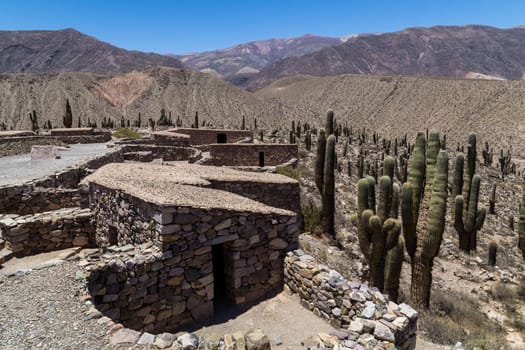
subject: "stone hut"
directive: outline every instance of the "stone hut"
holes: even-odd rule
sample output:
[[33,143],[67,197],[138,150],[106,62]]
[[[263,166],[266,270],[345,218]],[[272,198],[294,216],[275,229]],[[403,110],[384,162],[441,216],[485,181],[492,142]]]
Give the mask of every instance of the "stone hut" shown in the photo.
[[298,148],[297,144],[246,144],[214,144],[210,145],[210,163],[214,165],[234,166],[238,165],[249,166],[257,166],[261,167],[268,166],[276,166],[287,162],[294,158],[298,160]]
[[83,196],[88,196],[95,223],[95,238],[98,246],[118,246],[117,250],[130,253],[110,256],[91,269],[88,287],[96,305],[106,315],[130,328],[151,332],[158,332],[174,330],[185,324],[209,318],[218,305],[250,303],[282,289],[283,283],[283,262],[287,252],[297,247],[297,241],[301,228],[301,218],[299,214],[299,185],[295,180],[279,175],[242,172],[230,169],[184,164],[169,166],[126,163],[106,165],[83,181]]

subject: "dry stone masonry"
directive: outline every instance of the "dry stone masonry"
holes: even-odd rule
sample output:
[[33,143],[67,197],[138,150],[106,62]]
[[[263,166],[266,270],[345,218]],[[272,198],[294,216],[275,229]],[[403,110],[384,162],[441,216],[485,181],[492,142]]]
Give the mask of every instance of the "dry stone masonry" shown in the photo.
[[[125,247],[118,256],[112,255],[90,270],[89,289],[98,308],[105,314],[131,328],[151,332],[171,331],[187,324],[213,316],[215,303],[219,301],[240,304],[256,301],[281,289],[283,285],[283,262],[286,252],[296,248],[301,226],[301,216],[295,212],[270,206],[233,193],[205,187],[211,185],[205,178],[208,173],[222,172],[220,168],[192,166],[145,166],[138,164],[110,164],[85,179],[83,193],[88,196],[96,227],[96,242],[98,246],[107,247],[115,245]],[[296,181],[278,175],[247,173],[229,170],[222,173],[224,181],[235,175],[239,178],[258,180],[260,188],[277,183],[289,184]]]
[[21,216],[12,214],[1,217],[0,222],[0,227],[3,239],[6,243],[6,247],[12,252],[14,256],[19,257],[68,248],[75,246],[87,247],[94,245],[93,236],[94,232],[94,228],[91,223],[92,212],[88,209],[72,208],[67,208],[31,215]]
[[344,346],[352,349],[387,348],[394,346],[402,350],[415,349],[418,313],[406,303],[398,305],[390,301],[375,288],[370,288],[366,285],[359,282],[350,282],[346,280],[336,271],[331,269],[325,265],[318,264],[312,256],[304,254],[301,249],[288,253],[284,265],[285,284],[293,292],[299,294],[302,305],[324,319],[329,320],[332,325],[343,330],[342,336],[345,341]]
[[238,165],[249,166],[276,166],[287,162],[294,158],[298,160],[298,148],[297,144],[246,144],[214,144],[210,145],[210,158],[209,163],[213,165],[217,165],[234,166]]

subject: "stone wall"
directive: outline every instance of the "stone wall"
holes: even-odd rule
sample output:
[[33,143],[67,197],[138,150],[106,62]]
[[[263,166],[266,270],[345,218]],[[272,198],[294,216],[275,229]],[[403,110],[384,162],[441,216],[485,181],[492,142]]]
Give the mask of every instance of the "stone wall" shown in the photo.
[[91,223],[92,212],[88,209],[70,208],[24,216],[12,215],[4,216],[0,221],[0,226],[2,234],[2,239],[5,240],[7,249],[11,250],[15,257],[20,257],[77,246],[87,247],[94,245],[94,228]]
[[416,344],[416,336],[418,313],[407,304],[397,304],[390,301],[377,290],[359,282],[350,282],[344,279],[338,272],[316,262],[314,258],[299,250],[289,253],[285,260],[284,267],[285,282],[290,291],[298,293],[301,299],[301,304],[315,314],[329,321],[333,326],[344,329],[348,334],[348,339],[354,344],[347,344],[352,348],[358,344],[367,348],[388,348],[394,345],[401,350],[414,349]]
[[31,183],[28,184],[0,186],[0,213],[9,214],[27,215],[47,211],[55,210],[61,208],[66,208],[79,206],[79,195],[77,189],[49,188],[36,187]]
[[188,135],[174,132],[164,131],[160,131],[153,133],[153,137],[155,144],[160,145],[168,146],[189,147],[190,145],[190,136]]
[[45,135],[31,136],[12,136],[0,137],[0,157],[21,154],[30,153],[33,145],[51,145],[62,146],[66,144],[85,143],[103,143],[111,140],[111,132],[100,132],[92,135],[82,135],[60,136]]
[[287,162],[293,158],[298,159],[298,146],[295,144],[212,144],[210,147],[210,163],[214,165],[236,166],[240,165],[245,166],[260,166],[261,154],[264,160],[262,166],[276,166]]
[[210,187],[234,193],[274,207],[290,210],[294,212],[301,212],[300,201],[300,186],[298,182],[294,183],[262,183],[242,181],[227,181],[209,180],[210,184]]
[[[237,305],[258,300],[281,289],[283,284],[283,262],[286,252],[297,247],[297,239],[300,232],[301,219],[298,214],[285,211],[281,214],[271,213],[237,212],[226,209],[201,209],[184,206],[172,207],[160,207],[123,193],[90,182],[89,190],[96,226],[96,240],[98,245],[118,244],[125,251],[129,247],[131,253],[123,252],[120,256],[98,265],[89,278],[89,290],[95,298],[95,304],[105,314],[131,328],[152,332],[170,331],[197,320],[206,319],[213,315],[214,303],[214,279],[213,252],[221,254],[223,261],[224,287],[227,299]],[[142,244],[137,251],[132,246]]]
[[49,130],[49,134],[53,136],[68,136],[93,135],[94,133],[94,129],[90,127],[85,127],[87,128],[57,128]]
[[130,144],[122,146],[122,153],[139,152],[152,152],[152,158],[156,159],[161,158],[165,161],[187,161],[192,163],[198,160],[202,157],[201,151],[195,148],[187,147],[167,146],[161,145],[139,144]]
[[246,139],[253,140],[253,132],[248,130],[241,130],[219,129],[207,129],[201,128],[197,129],[191,128],[178,128],[168,130],[168,132],[189,135],[190,137],[190,145],[206,145],[211,144],[218,143],[218,135],[221,134],[225,135],[225,143],[235,143]]

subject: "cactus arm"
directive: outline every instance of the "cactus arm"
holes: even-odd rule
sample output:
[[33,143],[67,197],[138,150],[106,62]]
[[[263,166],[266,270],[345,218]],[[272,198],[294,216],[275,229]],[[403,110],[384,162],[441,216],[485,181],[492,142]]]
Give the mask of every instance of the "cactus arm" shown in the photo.
[[315,164],[314,173],[315,171],[315,183],[321,195],[323,191],[324,167],[324,163],[326,147],[326,138],[324,129],[319,130],[319,136],[317,142],[317,146]]
[[384,175],[387,175],[393,182],[394,174],[394,168],[395,164],[394,159],[392,156],[386,156],[383,163],[384,171]]
[[335,234],[334,229],[335,196],[335,175],[334,171],[335,165],[335,136],[331,135],[327,138],[323,178],[323,193],[322,197],[323,205],[323,211],[325,224],[324,226],[325,232],[332,236]]
[[473,175],[470,191],[466,220],[465,221],[465,229],[468,233],[476,229],[476,215],[478,212],[478,207],[477,209],[478,204],[480,184],[481,179],[479,175]]
[[416,219],[414,216],[412,186],[408,183],[403,184],[401,207],[402,221],[404,238],[405,242],[405,246],[409,255],[412,257],[414,256],[416,249],[417,242],[416,231]]
[[399,281],[401,273],[404,256],[404,247],[405,243],[402,235],[400,235],[397,243],[395,247],[388,252],[386,261],[385,274],[385,291],[389,296],[391,301],[397,302],[399,291]]
[[384,223],[382,227],[382,233],[386,238],[386,250],[389,250],[395,247],[396,243],[397,244],[401,229],[400,221],[396,219],[388,218]]
[[390,218],[398,218],[399,208],[400,188],[398,184],[396,183],[395,182],[392,188],[392,200],[391,207]]
[[445,221],[447,198],[448,170],[448,153],[444,150],[440,150],[437,161],[435,177],[433,182],[432,193],[425,234],[423,240],[421,253],[423,258],[431,260],[438,254],[442,239],[443,232],[445,228]]
[[423,195],[423,190],[424,186],[426,165],[425,154],[425,133],[419,132],[417,136],[412,156],[410,163],[410,170],[408,178],[408,182],[412,188],[412,198],[413,205],[414,215],[413,213],[414,218],[417,218],[419,213],[419,206],[421,199]]
[[376,210],[376,206],[375,187],[375,179],[371,176],[367,176],[366,179],[368,183],[368,208],[372,210],[375,214]]
[[480,230],[484,223],[486,216],[486,206],[485,208],[484,206],[479,209],[478,210],[476,217],[476,225],[475,229],[478,230]]
[[380,218],[382,223],[388,218],[391,210],[391,195],[392,195],[391,191],[392,185],[391,178],[385,175],[380,178],[379,185],[379,202],[377,206],[377,213]]

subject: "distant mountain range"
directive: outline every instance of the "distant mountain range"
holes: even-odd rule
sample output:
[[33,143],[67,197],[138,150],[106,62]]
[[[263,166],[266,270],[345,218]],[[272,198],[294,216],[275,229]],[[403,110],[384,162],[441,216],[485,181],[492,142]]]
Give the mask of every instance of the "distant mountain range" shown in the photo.
[[138,69],[148,66],[165,66],[175,68],[180,68],[184,65],[175,58],[153,53],[147,53],[136,51],[130,51],[116,47],[81,33],[73,29],[51,31],[0,31],[0,72],[7,73],[27,73],[70,72],[117,73],[128,72],[134,69]]
[[525,28],[500,29],[484,26],[470,25],[468,26],[439,26],[428,28],[411,28],[397,32],[372,35],[361,35],[349,38],[342,44],[297,57],[289,57],[270,64],[242,84],[245,88],[253,90],[260,88],[282,77],[298,75],[328,76],[342,74],[368,74],[389,75],[494,78],[518,80],[524,78],[525,70]]
[[297,38],[261,40],[245,43],[225,49],[181,55],[169,54],[171,56],[181,60],[184,64],[193,69],[209,73],[213,73],[222,78],[235,84],[243,84],[247,78],[258,72],[269,64],[290,57],[299,56],[317,51],[324,48],[340,44],[344,41],[339,38],[317,36],[315,35],[305,35]]

